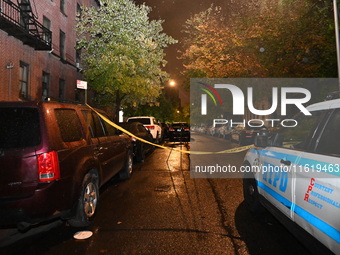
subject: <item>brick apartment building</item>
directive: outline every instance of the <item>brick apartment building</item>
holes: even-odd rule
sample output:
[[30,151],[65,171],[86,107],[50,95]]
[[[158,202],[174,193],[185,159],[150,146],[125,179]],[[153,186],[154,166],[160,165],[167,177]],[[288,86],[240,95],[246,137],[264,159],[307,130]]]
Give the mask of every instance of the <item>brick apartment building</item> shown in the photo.
[[76,16],[81,14],[81,6],[99,6],[99,0],[0,0],[0,101],[9,101],[42,100],[49,98],[55,100],[78,101],[83,102],[84,98],[84,91],[76,88],[77,80],[84,79],[81,71],[80,56],[80,52],[75,49],[76,41],[76,34],[75,30]]

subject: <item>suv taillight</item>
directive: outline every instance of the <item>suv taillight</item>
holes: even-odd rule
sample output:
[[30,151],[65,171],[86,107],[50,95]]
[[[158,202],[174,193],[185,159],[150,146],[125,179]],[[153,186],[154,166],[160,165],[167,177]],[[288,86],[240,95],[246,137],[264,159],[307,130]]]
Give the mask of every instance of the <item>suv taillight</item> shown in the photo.
[[150,129],[154,129],[156,127],[152,125],[150,126],[146,126],[146,128]]
[[39,181],[42,182],[51,181],[60,179],[60,172],[59,165],[58,156],[56,151],[52,151],[50,152],[41,154],[37,156],[38,164],[38,169]]

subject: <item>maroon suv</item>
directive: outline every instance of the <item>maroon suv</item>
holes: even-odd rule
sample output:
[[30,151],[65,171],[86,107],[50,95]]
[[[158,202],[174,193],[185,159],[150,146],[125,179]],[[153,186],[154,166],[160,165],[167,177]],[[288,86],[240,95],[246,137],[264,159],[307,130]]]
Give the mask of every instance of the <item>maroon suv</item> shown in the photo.
[[99,188],[118,173],[122,179],[129,178],[132,171],[132,152],[131,143],[128,136],[120,133],[101,119],[97,114],[85,106],[52,102],[0,102],[0,226],[7,226],[15,224],[22,229],[55,217],[60,217],[67,220],[73,226],[88,226],[96,212],[99,196]]

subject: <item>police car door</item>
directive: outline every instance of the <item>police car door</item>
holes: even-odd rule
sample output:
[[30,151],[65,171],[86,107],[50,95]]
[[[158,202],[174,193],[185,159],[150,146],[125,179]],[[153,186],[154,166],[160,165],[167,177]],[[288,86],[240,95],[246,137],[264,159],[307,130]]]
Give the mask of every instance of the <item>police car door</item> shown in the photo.
[[[340,248],[340,223],[339,219],[340,207],[340,146],[340,109],[321,112],[324,117],[320,123],[319,129],[311,140],[310,149],[302,154],[298,164],[299,168],[296,172],[296,184],[294,218],[295,222],[297,223],[329,248],[334,252],[339,254]],[[311,114],[317,115],[315,112]]]
[[262,165],[268,169],[263,175],[263,179],[265,183],[266,198],[282,212],[293,219],[294,217],[295,202],[296,184],[296,171],[299,167],[298,164],[301,156],[309,145],[312,137],[313,137],[315,128],[319,122],[319,115],[307,115],[301,114],[293,120],[285,122],[285,127],[280,130],[276,135],[271,150],[263,155],[268,155]]
[[[297,130],[297,127],[291,127],[283,128],[272,138],[273,142],[272,147],[267,147],[260,151],[260,161],[259,163],[261,171],[258,175],[258,181],[259,193],[263,196],[273,205],[289,218],[293,217],[292,209],[294,204],[293,197],[294,199],[295,181],[294,171],[292,171],[297,163],[302,151],[297,145],[301,143],[301,133],[304,128],[300,125],[300,130]],[[291,125],[293,123],[285,123]]]

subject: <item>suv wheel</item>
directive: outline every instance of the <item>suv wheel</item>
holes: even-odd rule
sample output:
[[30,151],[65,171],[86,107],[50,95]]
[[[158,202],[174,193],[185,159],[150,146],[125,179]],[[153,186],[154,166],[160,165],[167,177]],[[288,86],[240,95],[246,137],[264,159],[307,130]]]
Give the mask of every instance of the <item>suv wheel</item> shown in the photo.
[[136,158],[136,162],[144,162],[145,158],[145,151],[144,146],[143,144],[139,144],[139,146],[137,148]]
[[128,152],[128,157],[125,165],[121,171],[119,173],[119,179],[121,180],[125,180],[130,178],[132,173],[133,167],[133,156],[131,151]]
[[68,221],[71,226],[76,227],[84,227],[89,226],[95,214],[98,202],[99,196],[98,180],[98,176],[95,171],[91,171],[85,175],[83,182],[80,196],[78,202],[76,210],[76,214],[74,218]]
[[260,202],[259,197],[259,195],[257,187],[257,183],[254,177],[253,176],[245,175],[243,178],[243,187],[244,199],[248,210],[253,213],[258,214],[264,212],[264,208]]

